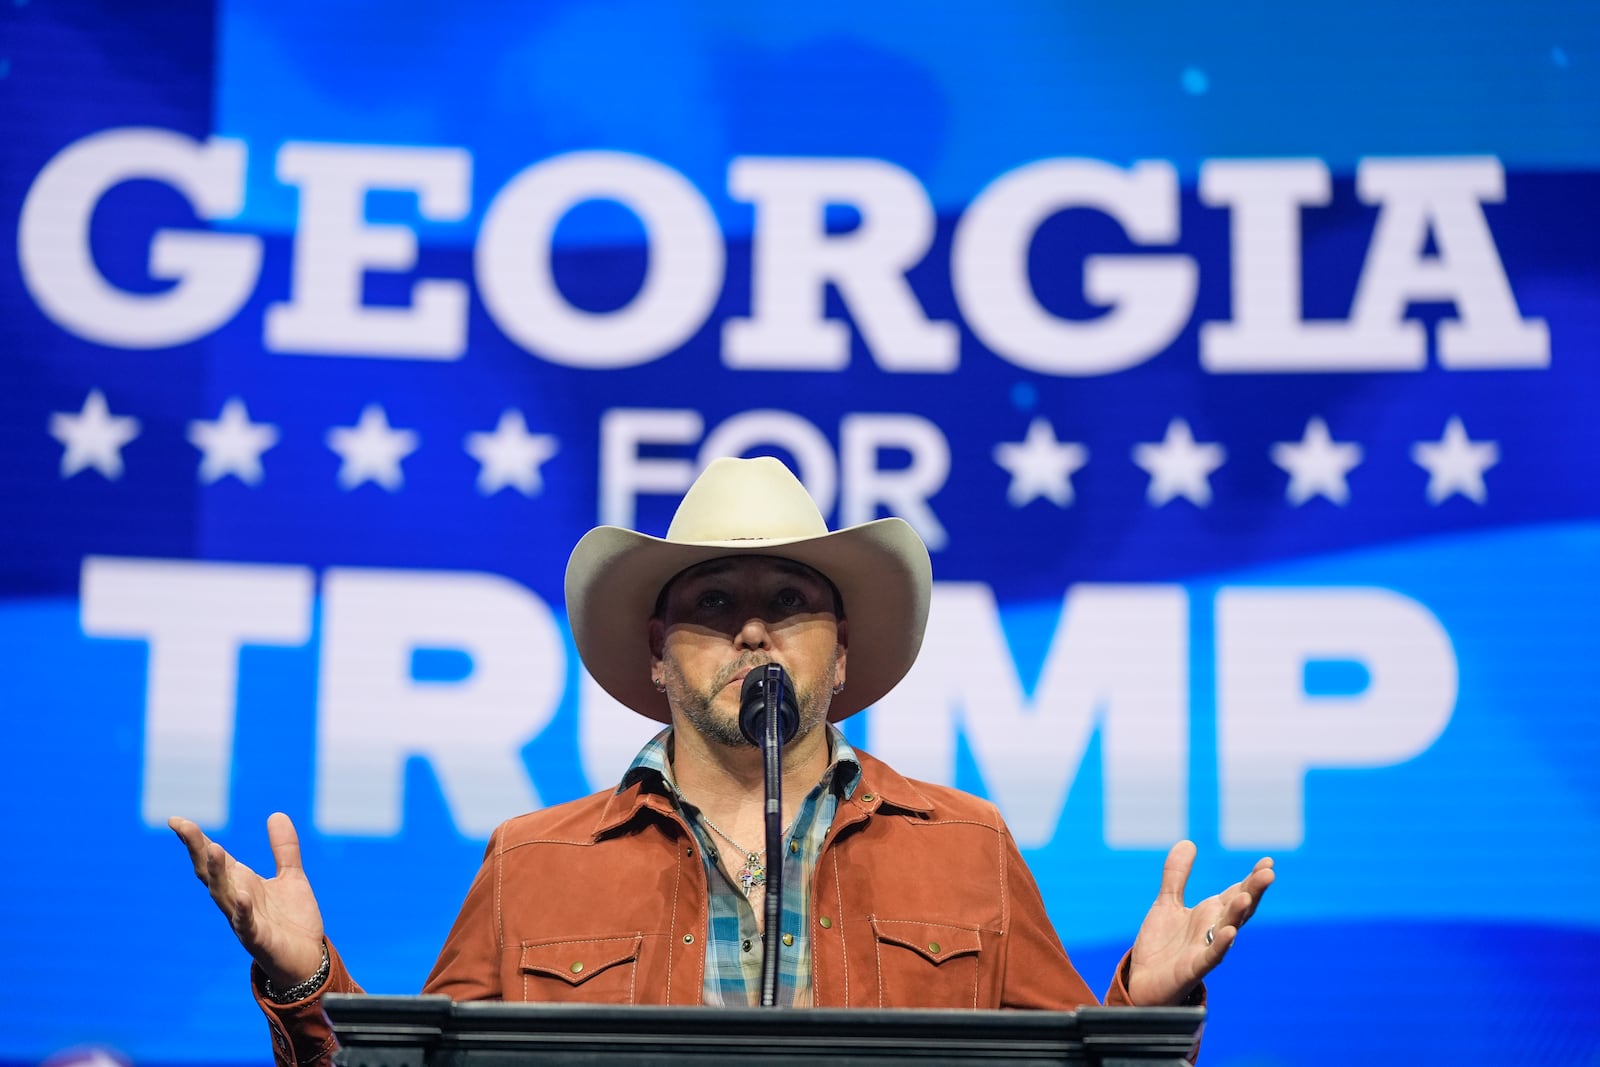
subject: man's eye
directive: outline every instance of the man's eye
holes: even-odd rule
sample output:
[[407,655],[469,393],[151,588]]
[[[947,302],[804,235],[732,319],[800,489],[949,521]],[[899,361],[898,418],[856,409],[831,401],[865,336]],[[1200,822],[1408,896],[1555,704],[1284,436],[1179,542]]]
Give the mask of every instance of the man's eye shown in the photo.
[[776,602],[784,608],[793,610],[805,607],[807,602],[805,595],[797,590],[791,588],[782,590],[776,598]]
[[717,610],[726,606],[728,602],[727,595],[719,591],[707,591],[699,596],[695,602],[697,608],[704,610]]

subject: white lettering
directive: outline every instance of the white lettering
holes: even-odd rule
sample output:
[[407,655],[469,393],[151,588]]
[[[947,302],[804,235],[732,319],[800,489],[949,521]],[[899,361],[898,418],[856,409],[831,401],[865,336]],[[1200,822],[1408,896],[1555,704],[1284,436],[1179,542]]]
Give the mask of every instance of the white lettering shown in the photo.
[[1083,267],[1086,296],[1111,308],[1107,314],[1080,322],[1058,317],[1039,304],[1028,273],[1028,254],[1035,232],[1047,218],[1068,208],[1085,207],[1105,212],[1122,225],[1134,242],[1150,245],[1175,242],[1179,235],[1177,176],[1169,163],[1145,160],[1126,171],[1103,162],[1086,159],[1054,159],[1028,164],[996,179],[972,203],[958,225],[952,246],[952,285],[968,325],[989,350],[1020,367],[1052,375],[1083,376],[1113,373],[1144,362],[1164,349],[1181,332],[1193,309],[1199,271],[1186,255],[1088,256]]
[[[411,756],[429,761],[457,827],[468,837],[485,838],[501,820],[539,806],[520,749],[550,721],[558,706],[566,670],[564,642],[549,608],[536,595],[508,579],[489,574],[330,569],[324,579],[323,633],[314,817],[321,833],[391,836],[401,828],[405,764]],[[471,673],[458,682],[420,681],[413,677],[412,656],[419,649],[454,650],[471,658]]]
[[[724,248],[716,220],[701,194],[682,175],[655,160],[626,153],[596,151],[568,153],[522,170],[497,196],[486,213],[475,255],[475,270],[485,307],[511,340],[544,359],[567,366],[601,369],[633,366],[652,361],[677,348],[704,324],[720,292],[724,271]],[[551,250],[556,224],[572,207],[590,200],[613,200],[636,214],[647,233],[648,265],[640,290],[623,309],[595,314],[572,306],[559,290],[552,273]]]
[[[1544,320],[1522,320],[1480,205],[1504,200],[1504,175],[1499,161],[1492,158],[1363,160],[1357,170],[1358,193],[1364,202],[1383,205],[1352,308],[1353,327],[1366,347],[1413,353],[1420,359],[1424,345],[1421,324],[1400,321],[1408,301],[1452,301],[1460,319],[1441,322],[1438,329],[1439,362],[1448,368],[1548,367],[1550,338]],[[1425,240],[1431,230],[1438,256],[1423,256]]]
[[[783,452],[824,516],[840,501],[842,526],[872,520],[880,507],[907,520],[935,551],[948,545],[948,533],[928,502],[946,483],[950,469],[950,447],[938,425],[918,416],[868,413],[848,414],[840,423],[841,454],[837,458],[828,437],[810,421],[794,413],[767,408],[738,413],[718,425],[705,438],[692,462],[686,458],[640,454],[647,448],[692,445],[704,431],[700,413],[689,409],[611,409],[602,414],[599,495],[601,523],[633,528],[640,494],[682,495],[697,473],[714,459],[775,450]],[[906,466],[887,469],[878,467],[881,452],[903,449],[911,459]]]
[[[1438,364],[1446,369],[1545,368],[1551,360],[1547,322],[1522,316],[1483,208],[1505,200],[1505,171],[1494,157],[1363,159],[1356,168],[1356,195],[1379,211],[1348,317],[1304,318],[1302,213],[1331,203],[1329,168],[1317,158],[1208,160],[1200,166],[1199,199],[1230,212],[1232,318],[1199,324],[1200,364],[1213,373],[1417,371],[1428,365],[1426,328],[1405,315],[1417,303],[1451,303],[1457,314],[1438,323]],[[513,178],[489,203],[474,252],[474,275],[487,312],[509,339],[544,361],[586,369],[626,368],[661,359],[704,329],[721,295],[726,267],[723,236],[709,204],[686,178],[657,160],[629,153],[586,150],[539,161]],[[916,176],[882,159],[740,157],[729,163],[728,193],[754,205],[749,315],[720,323],[724,364],[733,369],[840,371],[849,366],[853,323],[874,361],[890,373],[952,373],[960,364],[958,324],[929,319],[907,273],[925,260],[937,229],[934,209]],[[1082,266],[1084,296],[1105,311],[1072,319],[1042,304],[1027,265],[1041,226],[1055,214],[1079,208],[1103,212],[1139,246],[1171,245],[1182,232],[1177,177],[1172,165],[1155,159],[1123,168],[1088,158],[1031,162],[996,178],[968,205],[953,232],[948,277],[962,317],[982,346],[1023,369],[1065,378],[1118,373],[1158,356],[1190,322],[1199,280],[1195,258],[1174,251],[1086,256]],[[188,200],[201,224],[237,217],[244,206],[246,146],[240,141],[137,127],[96,132],[64,148],[40,170],[23,201],[17,236],[21,278],[43,314],[77,337],[125,349],[167,348],[197,340],[228,322],[249,299],[261,274],[262,240],[252,234],[157,229],[149,243],[148,273],[173,285],[149,294],[121,289],[101,272],[90,244],[90,221],[106,192],[131,179],[162,181]],[[262,343],[275,352],[449,361],[463,358],[468,342],[469,282],[445,278],[417,278],[404,305],[364,305],[363,283],[370,272],[406,274],[418,264],[418,234],[411,226],[367,222],[366,199],[371,190],[414,192],[419,219],[446,224],[468,216],[473,158],[462,148],[289,142],[276,158],[279,180],[298,186],[300,201],[290,299],[266,308]],[[613,201],[637,216],[645,233],[646,270],[638,292],[620,309],[593,312],[572,304],[555,280],[553,243],[558,224],[575,206],[593,200]],[[828,211],[853,208],[860,224],[830,233]],[[825,317],[829,287],[844,301],[850,323]]]
[[1331,200],[1331,182],[1326,165],[1317,159],[1211,160],[1201,165],[1199,199],[1209,206],[1230,208],[1233,321],[1203,323],[1199,329],[1201,365],[1215,372],[1241,372],[1415,369],[1415,361],[1385,353],[1352,351],[1349,325],[1341,320],[1305,321],[1302,316],[1302,265],[1301,212],[1304,207],[1326,205]]
[[23,281],[40,309],[60,327],[86,340],[126,349],[156,349],[188,343],[214,330],[237,314],[256,284],[261,264],[261,240],[255,236],[157,230],[150,246],[150,276],[177,282],[172,288],[156,293],[132,293],[113,286],[93,261],[89,236],[90,217],[103,194],[120,183],[142,178],[169,183],[189,200],[200,220],[229,219],[242,209],[246,149],[241,141],[214,137],[202,143],[179,134],[150,127],[102,131],[81,139],[57,154],[39,173],[24,200],[18,224],[18,256]]
[[[839,525],[855,525],[875,519],[880,506],[909,522],[932,551],[947,547],[950,536],[927,501],[946,484],[950,470],[949,444],[937,424],[916,415],[852,414],[843,418],[840,430],[841,478],[844,488]],[[893,448],[907,451],[911,461],[903,468],[887,470],[878,467],[880,453]]]
[[279,352],[447,360],[459,359],[466,350],[467,287],[461,281],[429,279],[413,285],[411,307],[380,307],[362,305],[363,274],[369,270],[408,271],[417,264],[417,239],[413,230],[399,225],[373,225],[365,220],[366,194],[374,189],[416,191],[419,216],[438,223],[462,219],[469,209],[471,158],[463,149],[291,143],[283,146],[276,161],[279,180],[299,185],[300,217],[294,250],[292,300],[268,307],[265,320],[266,347]]
[[[1497,159],[1363,160],[1357,167],[1357,193],[1363,201],[1381,208],[1348,320],[1302,320],[1300,208],[1328,204],[1331,191],[1326,167],[1318,160],[1210,160],[1201,167],[1201,201],[1230,208],[1234,321],[1203,324],[1199,335],[1202,366],[1217,373],[1412,371],[1426,367],[1426,342],[1422,324],[1403,318],[1409,302],[1453,301],[1460,318],[1439,324],[1439,363],[1452,368],[1545,367],[1549,359],[1549,330],[1542,320],[1521,318],[1480,205],[1504,199],[1504,174]],[[1438,255],[1423,255],[1430,232]]]
[[[850,336],[846,325],[823,317],[826,285],[835,285],[879,365],[894,371],[949,372],[957,366],[959,336],[953,323],[928,321],[904,274],[926,254],[934,234],[934,213],[925,191],[914,176],[885,161],[873,159],[742,159],[734,159],[729,172],[730,194],[756,204],[756,223],[752,241],[752,317],[729,319],[723,330],[724,362],[733,368],[839,370],[849,364]],[[824,227],[825,213],[830,205],[848,205],[859,211],[859,224],[847,233],[829,234]]]
[[640,456],[640,445],[688,445],[699,439],[705,428],[700,413],[687,409],[609,409],[602,415],[600,425],[599,522],[631,529],[635,526],[637,497],[643,493],[679,496],[688,489],[697,469],[688,459]]
[[1060,623],[1031,702],[1024,696],[989,587],[978,583],[937,583],[924,648],[909,676],[871,711],[869,747],[909,775],[950,784],[954,779],[956,730],[963,729],[986,786],[1022,847],[1042,846],[1051,840],[1093,731],[1100,728],[1105,765],[1105,838],[1112,847],[1164,847],[1187,832],[1188,737],[1188,625],[1186,592],[1179,586],[1078,585],[1067,592]]
[[149,645],[141,813],[146,826],[164,827],[169,816],[182,815],[213,831],[227,826],[240,649],[245,644],[300,645],[310,639],[312,573],[305,567],[187,561],[85,557],[81,577],[81,626],[89,636],[141,640]]
[[[1457,693],[1457,664],[1450,640],[1436,618],[1419,603],[1386,589],[1225,589],[1216,597],[1220,839],[1229,848],[1298,847],[1304,840],[1304,777],[1309,768],[1387,766],[1417,755],[1437,738],[1452,715]],[[1355,661],[1367,670],[1368,685],[1355,695],[1311,696],[1304,691],[1306,663],[1318,660]]]

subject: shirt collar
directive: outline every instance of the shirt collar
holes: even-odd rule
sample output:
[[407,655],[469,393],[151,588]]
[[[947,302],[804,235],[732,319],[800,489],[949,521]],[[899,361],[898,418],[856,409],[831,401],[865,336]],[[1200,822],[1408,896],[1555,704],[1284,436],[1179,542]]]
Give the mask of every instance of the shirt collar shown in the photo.
[[[618,795],[637,783],[644,791],[664,793],[679,801],[683,800],[674,780],[669,755],[673,728],[669,726],[662,730],[644,745],[623,776],[617,790]],[[826,725],[831,757],[820,781],[843,797],[850,798],[861,778],[861,761],[839,728],[830,722]]]

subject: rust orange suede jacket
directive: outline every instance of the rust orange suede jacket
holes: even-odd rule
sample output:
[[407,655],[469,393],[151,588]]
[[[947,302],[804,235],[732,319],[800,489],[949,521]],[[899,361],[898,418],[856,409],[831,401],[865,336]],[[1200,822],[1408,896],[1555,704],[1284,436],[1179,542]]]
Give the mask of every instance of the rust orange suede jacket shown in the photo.
[[[1097,1002],[1061,947],[1031,875],[993,804],[953,789],[909,780],[858,749],[863,773],[852,798],[841,801],[814,873],[812,898],[813,1003],[820,1007],[1014,1008],[1066,1010]],[[700,1005],[709,890],[695,839],[668,797],[633,785],[510,819],[492,834],[482,866],[422,992],[466,999]],[[262,972],[252,968],[257,1000],[269,1018],[277,1064],[317,1067],[330,1063],[336,1043],[320,1007],[321,992],[361,992],[330,943],[331,972],[322,990],[302,1002],[276,1006],[262,997]],[[1107,993],[1107,1004],[1128,1004],[1125,957]]]

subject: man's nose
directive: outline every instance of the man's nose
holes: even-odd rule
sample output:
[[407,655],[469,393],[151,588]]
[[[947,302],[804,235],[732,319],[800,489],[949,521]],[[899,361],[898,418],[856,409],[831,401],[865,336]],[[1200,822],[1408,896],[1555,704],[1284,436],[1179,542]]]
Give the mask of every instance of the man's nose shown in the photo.
[[769,647],[770,635],[766,621],[759,616],[751,616],[745,621],[736,634],[736,645],[742,649],[765,649]]

